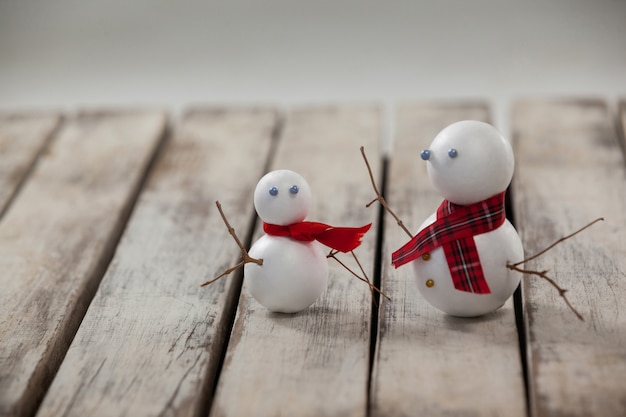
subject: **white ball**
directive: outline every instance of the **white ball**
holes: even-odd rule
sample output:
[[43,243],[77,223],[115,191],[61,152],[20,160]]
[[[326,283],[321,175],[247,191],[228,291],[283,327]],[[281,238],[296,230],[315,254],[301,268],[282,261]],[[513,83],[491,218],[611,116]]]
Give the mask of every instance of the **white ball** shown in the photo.
[[432,183],[444,198],[456,204],[465,205],[486,199],[505,190],[512,179],[514,168],[514,157],[510,142],[497,130],[492,126],[482,121],[457,121],[442,130],[435,138],[429,148],[429,158],[427,162],[427,170]]
[[258,215],[264,222],[283,226],[292,224],[304,220],[309,213],[312,203],[312,195],[310,187],[304,178],[297,173],[289,170],[277,170],[268,173],[259,180],[254,193],[254,204]]
[[244,268],[244,273],[247,287],[251,294],[258,302],[272,312],[292,313],[302,311],[315,302],[326,288],[328,279],[328,264],[326,256],[318,242],[302,242],[293,240],[289,238],[265,235],[255,242],[249,252],[252,257],[264,260],[261,266],[251,263],[247,263]]
[[[508,220],[501,226],[490,232],[474,236],[474,241],[476,245],[485,279],[490,289],[491,294],[476,294],[457,290],[454,286],[443,250],[440,246],[430,252],[430,259],[426,260],[419,258],[412,262],[414,274],[419,290],[426,301],[438,309],[450,315],[462,317],[470,317],[479,316],[497,310],[510,298],[519,284],[522,275],[507,268],[506,264],[521,261],[524,255],[522,243],[515,229]],[[421,225],[420,230],[433,222],[437,214],[433,214]]]

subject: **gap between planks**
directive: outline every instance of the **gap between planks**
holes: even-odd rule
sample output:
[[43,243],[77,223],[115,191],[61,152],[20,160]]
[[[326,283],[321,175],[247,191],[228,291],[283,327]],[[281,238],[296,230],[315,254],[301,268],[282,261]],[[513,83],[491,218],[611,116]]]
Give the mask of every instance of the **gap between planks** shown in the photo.
[[[244,280],[243,268],[240,268],[232,278],[234,282],[227,300],[227,304],[224,309],[224,313],[227,319],[224,342],[221,350],[219,354],[218,363],[213,377],[207,372],[207,380],[213,380],[205,400],[200,406],[198,417],[209,415],[224,363],[225,357],[232,333]],[[265,165],[262,171],[262,175],[268,172],[273,162],[275,151],[279,143],[284,126],[285,118],[284,112],[277,112],[276,119],[276,123],[271,135],[271,139]],[[252,245],[254,234],[259,220],[257,215],[251,206],[252,213],[248,228],[246,229],[243,243],[248,251]]]
[[[367,406],[366,417],[371,415],[373,372],[378,339],[380,306],[382,297],[375,292],[371,307],[370,340],[370,347],[369,368],[367,384]],[[375,247],[374,272],[373,283],[377,288],[382,289],[383,253],[383,249],[385,226],[386,211],[382,205],[378,203],[377,226],[377,238]],[[381,168],[381,172],[377,180],[377,185],[382,196],[386,199],[387,189],[387,182],[389,162],[389,158],[383,149],[380,164]]]

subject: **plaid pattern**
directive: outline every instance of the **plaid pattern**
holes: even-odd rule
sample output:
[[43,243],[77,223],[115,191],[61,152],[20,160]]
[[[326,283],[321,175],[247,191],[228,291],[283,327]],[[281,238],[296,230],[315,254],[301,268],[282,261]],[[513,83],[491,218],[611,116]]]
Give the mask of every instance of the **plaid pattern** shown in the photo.
[[392,263],[396,268],[409,262],[438,247],[443,248],[455,288],[461,291],[483,294],[490,294],[490,290],[483,273],[473,236],[491,231],[502,225],[506,218],[504,204],[505,193],[503,192],[485,200],[465,206],[454,204],[445,199],[438,208],[436,221],[422,230],[406,244],[392,254]]
[[285,226],[263,223],[263,228],[266,234],[276,236],[290,237],[295,240],[302,241],[311,241],[315,240],[333,249],[343,252],[349,252],[353,250],[361,244],[361,239],[370,228],[371,224],[356,228],[350,227],[335,227],[322,223],[304,221]]

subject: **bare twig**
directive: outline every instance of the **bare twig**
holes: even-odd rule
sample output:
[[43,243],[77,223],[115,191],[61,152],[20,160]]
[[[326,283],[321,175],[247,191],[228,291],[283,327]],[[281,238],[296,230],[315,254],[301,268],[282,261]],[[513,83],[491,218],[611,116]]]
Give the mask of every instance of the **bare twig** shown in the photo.
[[263,265],[263,260],[251,257],[240,240],[237,236],[234,229],[230,224],[227,219],[222,209],[220,202],[216,200],[216,205],[221,216],[226,226],[229,233],[233,238],[240,249],[242,254],[242,261],[236,265],[226,270],[221,274],[214,278],[200,285],[202,287],[210,284],[218,280],[224,276],[227,275],[249,263],[254,263],[258,265]]
[[392,299],[388,296],[381,290],[371,283],[364,270],[354,251],[351,251],[351,253],[360,270],[367,282],[370,287],[371,290],[372,288],[389,301]]
[[596,223],[605,219],[601,217],[596,219],[574,232],[557,240],[549,246],[538,253],[528,258],[511,265],[512,266],[518,266],[527,262],[535,259],[542,255],[560,243],[572,237],[590,227]]
[[223,277],[240,268],[244,266],[246,262],[244,261],[246,260],[243,260],[236,265],[226,270],[221,274],[214,278],[200,285],[200,287],[203,287],[209,285]]
[[377,292],[388,300],[392,299],[381,291],[381,290],[371,283],[361,264],[353,250],[351,253],[360,269],[363,275],[363,277],[360,276],[351,269],[344,263],[336,257],[337,251],[331,249],[326,258],[331,258],[338,262],[338,263],[355,277],[360,280],[366,283],[369,287],[370,291],[373,296],[373,291]]
[[571,304],[565,294],[567,290],[561,287],[552,279],[546,275],[548,271],[538,271],[519,268],[518,266],[537,258],[553,248],[560,243],[572,237],[595,224],[596,223],[605,219],[601,217],[596,219],[574,232],[557,240],[546,248],[534,255],[528,258],[513,264],[507,264],[507,268],[525,274],[534,275],[542,278],[549,282],[559,293],[559,294],[564,300],[567,305],[581,321],[585,321],[583,317]]
[[509,264],[506,266],[510,269],[524,274],[528,274],[538,276],[544,279],[550,283],[558,291],[560,296],[564,299],[565,302],[572,312],[576,315],[579,320],[584,321],[583,316],[573,307],[565,294],[568,289],[564,289],[558,285],[555,281],[546,275],[547,271],[539,271],[522,269],[513,264]]
[[377,197],[367,204],[366,203],[366,207],[370,207],[374,202],[379,201],[381,205],[385,208],[396,221],[398,225],[403,229],[408,236],[412,238],[413,236],[405,226],[403,222],[388,205],[383,197],[380,192],[375,182],[371,167],[365,153],[363,145],[362,147],[361,145],[360,150],[366,165],[369,175],[372,186],[377,196]]

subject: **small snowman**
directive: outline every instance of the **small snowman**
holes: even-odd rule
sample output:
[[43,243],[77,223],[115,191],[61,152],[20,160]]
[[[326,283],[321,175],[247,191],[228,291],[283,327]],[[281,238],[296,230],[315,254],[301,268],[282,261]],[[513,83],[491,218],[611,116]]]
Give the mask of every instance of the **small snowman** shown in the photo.
[[[207,285],[243,265],[247,287],[253,297],[262,305],[272,312],[295,313],[304,310],[316,301],[326,288],[329,271],[327,257],[335,257],[337,252],[350,252],[355,256],[353,250],[361,244],[361,239],[370,228],[371,224],[356,228],[348,227],[334,227],[323,223],[304,221],[309,213],[312,203],[312,195],[310,187],[303,177],[297,173],[289,170],[277,170],[268,173],[260,179],[254,192],[254,206],[259,217],[263,222],[264,235],[253,244],[249,252],[246,252],[222,213],[223,218],[233,236],[242,250],[243,261],[216,278],[202,285]],[[319,243],[332,249],[327,256]],[[361,278],[351,271],[356,276],[373,287],[367,278]]]
[[435,212],[425,220],[414,237],[407,243],[392,254],[392,263],[396,268],[411,262],[420,293],[431,305],[453,316],[468,317],[480,316],[499,309],[513,293],[519,284],[522,275],[511,270],[507,265],[523,261],[524,252],[520,237],[505,215],[505,192],[512,178],[514,167],[514,158],[511,144],[491,125],[477,121],[461,121],[448,126],[437,135],[428,149],[421,151],[421,158],[426,161],[429,178],[444,200]]

